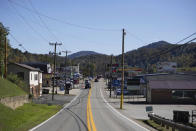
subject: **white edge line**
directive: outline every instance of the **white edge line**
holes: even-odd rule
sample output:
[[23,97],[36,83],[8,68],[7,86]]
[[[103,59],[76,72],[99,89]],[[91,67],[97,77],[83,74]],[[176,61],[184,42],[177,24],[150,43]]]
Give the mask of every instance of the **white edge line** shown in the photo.
[[75,99],[73,99],[67,104],[62,105],[64,106],[61,110],[51,117],[38,125],[28,131],[33,131],[38,128],[40,127],[53,118],[63,111],[63,110],[69,106],[71,106],[69,105],[73,103],[73,101],[74,101],[78,98],[81,92],[81,90],[78,95],[73,98]]
[[[132,120],[122,114],[109,104],[105,98],[104,97],[102,93],[101,88],[100,89],[101,97],[102,97],[104,101],[107,105],[109,108],[107,109],[110,109],[115,115],[119,114],[118,115],[127,120],[141,128],[142,128],[147,131],[151,131],[149,130],[135,122],[135,121]],[[115,114],[116,113],[118,114]]]

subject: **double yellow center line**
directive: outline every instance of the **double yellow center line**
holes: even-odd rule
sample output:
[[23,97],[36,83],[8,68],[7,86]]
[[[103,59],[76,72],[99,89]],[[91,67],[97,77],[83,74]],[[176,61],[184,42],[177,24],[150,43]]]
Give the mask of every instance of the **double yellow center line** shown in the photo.
[[87,103],[87,121],[88,131],[92,131],[90,130],[94,131],[97,131],[96,128],[93,118],[91,107],[90,99],[91,93],[91,89],[90,87],[89,91]]

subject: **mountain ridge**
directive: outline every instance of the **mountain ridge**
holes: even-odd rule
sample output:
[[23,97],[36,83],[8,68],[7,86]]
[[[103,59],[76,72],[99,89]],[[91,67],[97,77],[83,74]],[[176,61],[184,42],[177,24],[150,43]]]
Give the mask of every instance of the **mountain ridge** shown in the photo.
[[70,55],[68,55],[68,58],[72,59],[84,56],[93,55],[97,55],[102,53],[98,53],[94,51],[80,51],[75,53],[74,53]]

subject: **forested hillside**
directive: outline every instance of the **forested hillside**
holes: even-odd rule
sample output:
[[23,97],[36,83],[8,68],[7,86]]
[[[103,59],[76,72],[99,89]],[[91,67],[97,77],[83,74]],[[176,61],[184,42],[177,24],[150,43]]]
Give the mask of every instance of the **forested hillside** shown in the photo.
[[[188,68],[192,67],[196,67],[196,42],[188,43],[190,44],[181,45],[177,45],[173,44],[163,41],[159,41],[142,47],[125,53],[125,64],[127,64],[131,66],[137,66],[142,68],[147,69],[152,71],[155,66],[157,62],[166,61],[178,62],[177,63],[178,67],[180,68],[184,67]],[[83,52],[75,53],[72,59],[68,59],[67,65],[76,65],[80,64],[80,69],[84,75],[93,75],[101,73],[103,74],[107,69],[106,64],[109,64],[111,60],[111,56],[95,53],[97,52],[90,51],[87,51]],[[8,43],[8,47],[7,54],[8,62],[16,62],[20,63],[27,62],[36,62],[49,63],[53,64],[53,56],[48,54],[35,54],[27,52],[23,52],[18,49],[13,48],[9,45],[9,41]],[[4,48],[5,42],[5,38],[9,33],[8,29],[4,27],[2,23],[0,23],[0,74],[2,75],[4,71],[4,64],[5,52]],[[56,63],[57,63],[57,67],[66,65],[65,64],[65,57],[63,56],[57,56]],[[113,63],[121,63],[121,55],[118,55],[113,57]]]
[[[162,41],[160,42],[153,43],[146,46],[142,47],[132,51],[125,53],[125,63],[131,66],[136,66],[141,67],[145,69],[148,67],[149,71],[157,62],[166,61],[170,61],[177,62],[177,64],[179,68],[184,67],[195,67],[196,65],[196,43],[192,43],[182,46],[178,47],[179,45],[170,44],[166,42]],[[80,64],[80,70],[86,75],[93,75],[101,73],[103,73],[107,70],[106,64],[109,64],[111,60],[111,56],[98,54],[94,54],[96,55],[89,55],[85,56],[77,57],[73,59],[69,59],[68,64],[69,65],[75,65]],[[40,62],[49,63],[53,64],[53,56],[46,54],[33,54],[26,52],[22,52],[19,50],[10,48],[8,59],[9,62]],[[65,61],[65,57],[59,56],[57,58],[57,66],[64,65]],[[113,63],[118,62],[116,63],[121,63],[121,55],[117,56],[113,56]]]
[[[125,60],[127,64],[134,66],[145,67],[148,65],[156,64],[157,62],[166,61],[170,61],[177,62],[178,67],[195,67],[196,65],[196,43],[192,43],[181,46],[183,45],[180,45],[170,44],[166,42],[162,41],[158,42],[156,42],[140,48],[139,49],[128,52],[125,55]],[[117,58],[118,60],[122,57],[118,56]]]
[[[179,45],[171,44],[167,42],[163,41],[159,41],[159,42],[152,43],[146,46],[144,46],[135,50],[130,51],[126,53],[125,54],[125,64],[127,64],[131,66],[135,66],[140,67],[144,69],[144,71],[147,71],[146,69],[148,68],[148,72],[152,73],[153,72],[153,68],[155,68],[157,63],[159,62],[168,61],[177,62],[178,69],[179,68],[191,68],[196,67],[196,44],[195,42],[184,45]],[[111,56],[103,55],[91,55],[89,56],[80,57],[74,60],[75,63],[80,63],[81,67],[81,69],[85,71],[86,73],[88,68],[89,63],[93,64],[95,72],[98,73],[102,73],[106,70],[108,70],[106,66],[106,64],[110,63],[111,59]],[[113,63],[121,63],[121,54],[117,56],[113,57]]]

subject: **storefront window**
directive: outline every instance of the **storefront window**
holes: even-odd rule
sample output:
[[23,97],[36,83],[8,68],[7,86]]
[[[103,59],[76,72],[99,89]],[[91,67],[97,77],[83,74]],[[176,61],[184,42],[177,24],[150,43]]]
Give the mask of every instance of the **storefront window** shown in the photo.
[[175,98],[187,98],[196,99],[196,91],[192,90],[172,90],[172,97]]

